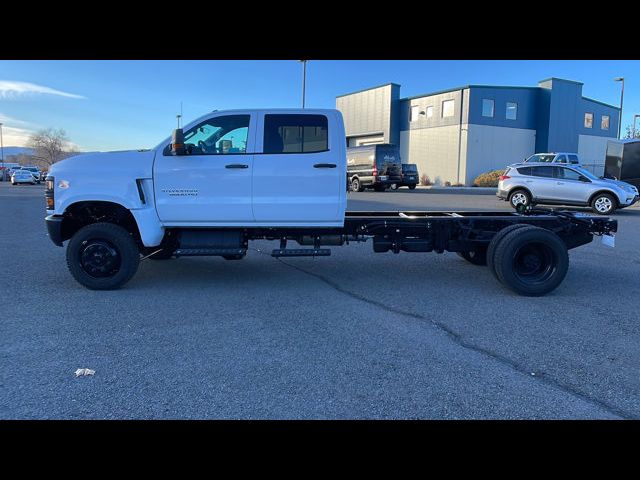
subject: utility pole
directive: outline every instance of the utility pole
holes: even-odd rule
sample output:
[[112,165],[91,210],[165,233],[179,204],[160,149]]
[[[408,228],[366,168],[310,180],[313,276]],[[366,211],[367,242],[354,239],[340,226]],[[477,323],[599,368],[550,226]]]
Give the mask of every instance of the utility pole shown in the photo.
[[183,112],[182,101],[180,103],[180,114],[176,115],[177,121],[177,128],[180,128],[180,125]]
[[305,106],[306,84],[306,65],[308,60],[300,60],[300,61],[303,65],[303,72],[302,93],[302,107],[304,110]]
[[624,77],[617,77],[613,79],[615,80],[613,81],[620,81],[621,83],[621,87],[620,108],[619,116],[618,135],[618,139],[622,138],[621,137],[621,129],[622,119],[623,107],[624,85]]
[[0,123],[0,157],[2,165],[2,174],[0,180],[4,181],[5,176],[4,161],[3,141],[3,137],[2,132],[3,123]]
[[633,120],[633,126],[632,139],[635,139],[636,137],[636,119],[640,116],[639,114],[635,114]]

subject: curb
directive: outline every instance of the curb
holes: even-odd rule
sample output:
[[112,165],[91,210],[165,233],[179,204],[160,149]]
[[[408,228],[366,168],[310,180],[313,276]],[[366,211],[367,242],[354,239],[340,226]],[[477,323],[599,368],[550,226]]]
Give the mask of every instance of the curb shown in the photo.
[[449,187],[427,186],[418,185],[416,188],[424,193],[439,194],[456,194],[479,195],[495,195],[497,192],[497,188],[491,187]]

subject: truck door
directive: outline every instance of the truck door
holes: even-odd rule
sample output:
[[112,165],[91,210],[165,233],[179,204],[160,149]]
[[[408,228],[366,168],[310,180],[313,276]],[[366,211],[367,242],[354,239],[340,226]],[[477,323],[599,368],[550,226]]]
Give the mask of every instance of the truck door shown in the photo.
[[245,113],[213,116],[184,131],[187,155],[175,156],[170,154],[170,144],[157,154],[154,166],[154,179],[157,210],[160,220],[168,224],[216,224],[253,223],[251,179],[254,157],[254,144],[256,115]]
[[334,224],[343,222],[343,211],[342,204],[346,195],[345,189],[346,161],[338,155],[344,155],[344,146],[331,145],[332,136],[329,130],[331,124],[326,114],[310,114],[290,113],[261,113],[258,121],[257,150],[253,171],[253,211],[256,222],[260,224],[278,223],[283,224]]

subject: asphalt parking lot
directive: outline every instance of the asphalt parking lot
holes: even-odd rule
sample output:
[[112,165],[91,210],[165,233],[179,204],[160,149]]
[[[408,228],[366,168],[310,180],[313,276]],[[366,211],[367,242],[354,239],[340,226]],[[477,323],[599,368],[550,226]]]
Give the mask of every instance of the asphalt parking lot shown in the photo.
[[[232,262],[206,257],[181,258],[163,262],[143,261],[135,278],[120,291],[88,291],[75,282],[66,269],[64,248],[55,247],[45,235],[43,186],[15,186],[0,181],[0,293],[0,419],[203,418],[279,419],[334,418],[517,419],[550,418],[592,419],[640,418],[640,300],[640,207],[618,213],[619,229],[614,250],[595,242],[571,251],[569,272],[562,286],[544,298],[518,297],[496,282],[487,268],[471,265],[454,254],[373,254],[371,242],[333,249],[331,258],[278,260],[268,256],[274,244],[258,241],[243,261]],[[423,190],[378,193],[350,193],[349,209],[509,210],[492,195],[439,195]],[[75,378],[75,369],[94,368],[95,376]]]

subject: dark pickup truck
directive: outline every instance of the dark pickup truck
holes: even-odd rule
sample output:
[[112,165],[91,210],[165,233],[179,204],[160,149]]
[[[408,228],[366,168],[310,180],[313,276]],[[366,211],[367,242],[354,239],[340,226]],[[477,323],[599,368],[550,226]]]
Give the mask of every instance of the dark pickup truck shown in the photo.
[[390,189],[395,190],[400,187],[405,186],[412,190],[416,188],[416,187],[419,182],[419,175],[417,165],[413,164],[401,164],[402,171],[401,176],[401,181],[397,183],[391,185]]

